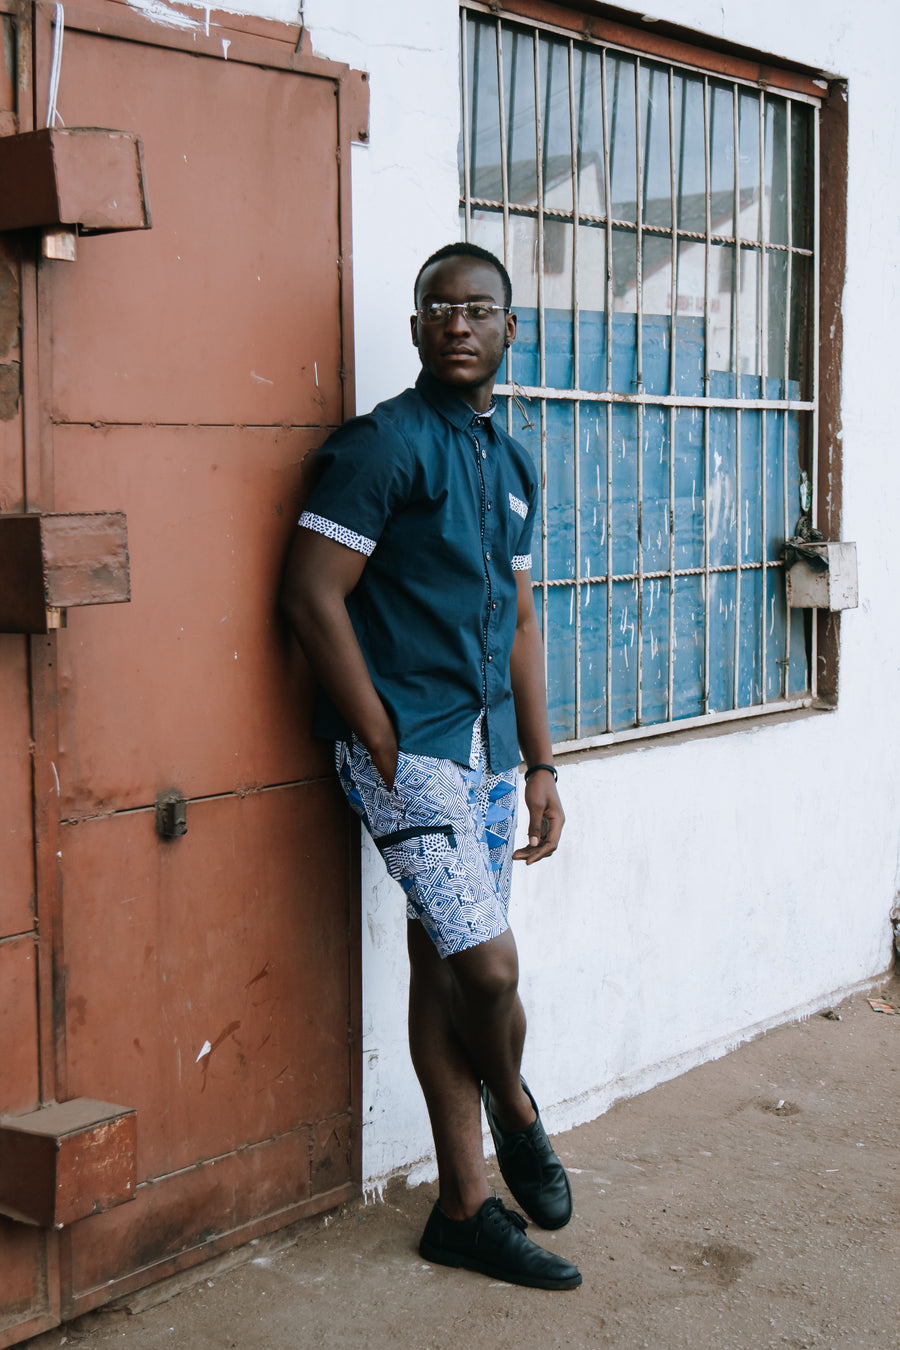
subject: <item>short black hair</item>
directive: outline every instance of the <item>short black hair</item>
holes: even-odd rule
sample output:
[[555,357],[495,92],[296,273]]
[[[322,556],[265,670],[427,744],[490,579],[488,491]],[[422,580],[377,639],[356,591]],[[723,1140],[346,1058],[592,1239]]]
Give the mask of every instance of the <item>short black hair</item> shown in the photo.
[[418,305],[418,290],[421,277],[425,270],[434,264],[452,257],[470,257],[486,263],[494,267],[499,274],[503,284],[505,305],[508,309],[512,303],[512,284],[508,273],[502,262],[494,254],[478,245],[463,241],[458,241],[443,246],[430,256],[422,265],[416,277],[414,287],[414,303]]

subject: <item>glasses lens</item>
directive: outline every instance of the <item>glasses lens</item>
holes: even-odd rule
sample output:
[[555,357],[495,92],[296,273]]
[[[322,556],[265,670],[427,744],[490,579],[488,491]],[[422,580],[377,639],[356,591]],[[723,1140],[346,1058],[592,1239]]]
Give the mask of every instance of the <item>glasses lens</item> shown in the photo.
[[473,322],[485,321],[503,306],[473,302],[454,305],[448,303],[434,302],[419,311],[421,319],[427,323],[447,322],[456,310],[462,311],[468,321]]

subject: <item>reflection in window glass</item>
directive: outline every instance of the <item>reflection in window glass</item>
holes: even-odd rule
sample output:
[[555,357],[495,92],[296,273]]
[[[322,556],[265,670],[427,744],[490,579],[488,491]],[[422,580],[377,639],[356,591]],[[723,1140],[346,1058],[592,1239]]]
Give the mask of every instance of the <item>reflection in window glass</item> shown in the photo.
[[800,514],[800,471],[810,472],[814,377],[810,338],[815,301],[814,218],[814,103],[802,97],[700,73],[586,40],[464,9],[463,124],[460,176],[464,235],[503,257],[512,277],[519,332],[501,375],[509,428],[530,450],[543,471],[542,519],[532,575],[545,648],[553,735],[558,742],[582,741],[687,718],[706,719],[809,699],[810,652],[802,616],[786,610],[781,548]]

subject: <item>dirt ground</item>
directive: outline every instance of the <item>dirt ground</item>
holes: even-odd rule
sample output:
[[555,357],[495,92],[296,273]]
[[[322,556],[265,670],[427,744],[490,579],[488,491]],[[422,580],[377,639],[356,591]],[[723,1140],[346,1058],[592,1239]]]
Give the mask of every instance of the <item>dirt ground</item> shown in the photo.
[[[900,1345],[900,1016],[875,1012],[861,993],[838,1005],[834,1018],[821,1015],[778,1029],[722,1058],[611,1109],[599,1120],[557,1137],[557,1148],[572,1174],[576,1215],[564,1231],[533,1236],[579,1264],[584,1286],[563,1294],[515,1288],[473,1274],[428,1266],[415,1249],[436,1189],[393,1184],[382,1202],[356,1203],[294,1231],[291,1241],[267,1239],[169,1284],[26,1343],[29,1350],[123,1346],[128,1350],[302,1350],[402,1346],[417,1350],[603,1347],[663,1350],[896,1350]],[[900,982],[895,978],[867,992],[900,1006]]]

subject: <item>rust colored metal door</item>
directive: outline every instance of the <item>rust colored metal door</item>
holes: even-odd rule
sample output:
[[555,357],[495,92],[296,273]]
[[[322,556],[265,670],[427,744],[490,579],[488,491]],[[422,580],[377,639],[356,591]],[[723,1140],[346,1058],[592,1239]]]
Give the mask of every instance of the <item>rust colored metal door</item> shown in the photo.
[[[303,459],[351,410],[348,149],[365,116],[359,75],[296,51],[298,30],[184,9],[184,27],[162,26],[110,0],[67,6],[58,107],[68,127],[111,127],[140,134],[153,228],[78,238],[76,261],[37,261],[37,238],[0,236],[0,322],[6,269],[22,296],[21,351],[0,332],[0,405],[6,354],[22,361],[22,397],[0,426],[0,512],[126,512],[132,601],[69,610],[67,628],[30,639],[0,636],[0,713],[4,717],[0,1009],[6,1028],[0,1111],[14,1117],[56,1100],[93,1099],[134,1109],[138,1123],[135,1197],[53,1231],[0,1218],[0,1346],[347,1197],[360,1187],[356,840],[323,750],[307,737],[308,680],[275,611],[279,571],[302,495]],[[0,122],[4,134],[42,124],[51,64],[53,5],[36,4],[32,23],[0,2],[18,60],[7,86],[18,86],[18,121]],[[164,793],[186,802],[184,836],[161,838],[156,804]]]

